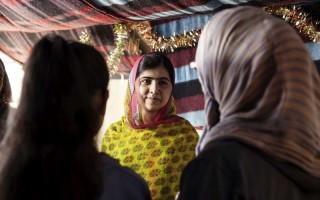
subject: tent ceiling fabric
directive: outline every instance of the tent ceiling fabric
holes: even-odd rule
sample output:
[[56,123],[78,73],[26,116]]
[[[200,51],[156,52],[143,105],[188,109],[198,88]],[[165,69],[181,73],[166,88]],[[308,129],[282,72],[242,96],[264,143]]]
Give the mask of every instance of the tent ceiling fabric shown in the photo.
[[[25,62],[34,44],[43,36],[49,34],[58,34],[70,40],[79,40],[80,35],[86,30],[90,31],[92,38],[91,44],[99,50],[107,60],[110,54],[115,48],[115,42],[114,33],[112,25],[120,22],[137,21],[148,21],[153,31],[165,37],[170,37],[177,34],[202,28],[215,12],[226,5],[236,5],[253,4],[258,6],[281,5],[303,5],[315,1],[309,0],[211,0],[0,0],[0,50],[14,59],[21,63]],[[205,121],[204,116],[204,102],[200,84],[198,80],[196,71],[190,67],[190,62],[194,60],[196,47],[191,48],[182,49],[167,54],[174,64],[176,75],[176,82],[174,95],[177,106],[177,113],[187,119],[196,127],[202,127]],[[132,56],[124,56],[120,61],[118,72],[124,74],[128,74],[136,57]]]
[[193,14],[206,13],[211,12],[220,7],[227,4],[232,5],[249,4],[251,3],[259,6],[278,5],[286,5],[310,2],[313,0],[269,0],[82,0],[92,6],[98,10],[106,14],[122,20],[145,21],[156,20],[170,18],[175,18]]
[[0,31],[8,31],[31,32],[51,31],[52,30],[67,30],[84,27],[105,24],[112,24],[118,22],[119,20],[101,13],[84,3],[78,0],[13,0],[0,0]]
[[[92,31],[93,38],[93,45],[99,49],[106,58],[109,54],[110,50],[114,49],[113,40],[113,34],[110,25],[122,21],[127,21],[144,20],[149,21],[153,20],[179,18],[196,13],[205,13],[212,12],[216,9],[226,4],[257,3],[263,5],[288,4],[300,3],[305,1],[290,0],[286,1],[270,0],[272,1],[237,0],[212,1],[204,0],[141,0],[74,0],[22,0],[18,1],[8,0],[0,0],[0,50],[19,62],[23,63],[28,56],[33,45],[44,35],[51,33],[60,34],[64,36],[68,39],[79,40],[79,33],[86,28]],[[128,72],[133,61],[129,58],[119,66],[119,71]]]
[[[113,41],[112,30],[108,25],[124,21],[129,21],[142,20],[149,21],[153,20],[179,18],[198,13],[203,13],[214,12],[215,9],[227,4],[237,4],[254,3],[262,5],[270,5],[295,4],[308,1],[289,0],[285,1],[271,0],[222,0],[224,1],[208,0],[18,0],[0,0],[0,50],[19,62],[23,63],[26,59],[33,45],[45,34],[53,33],[65,35],[69,39],[78,40],[79,33],[86,28],[93,30],[94,43],[103,54],[108,57],[109,52],[113,45],[105,40]],[[127,65],[131,63],[129,58],[129,62],[122,64],[125,66],[120,66],[120,70],[128,68],[127,71],[131,68]],[[101,26],[105,26],[106,32],[95,30],[100,30]]]

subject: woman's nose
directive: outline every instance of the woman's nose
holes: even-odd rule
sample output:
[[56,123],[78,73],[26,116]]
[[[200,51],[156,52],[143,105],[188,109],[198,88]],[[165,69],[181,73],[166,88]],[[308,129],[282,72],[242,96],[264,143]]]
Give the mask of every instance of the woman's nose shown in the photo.
[[153,81],[150,87],[150,92],[154,94],[159,93],[159,87],[157,82],[155,81]]

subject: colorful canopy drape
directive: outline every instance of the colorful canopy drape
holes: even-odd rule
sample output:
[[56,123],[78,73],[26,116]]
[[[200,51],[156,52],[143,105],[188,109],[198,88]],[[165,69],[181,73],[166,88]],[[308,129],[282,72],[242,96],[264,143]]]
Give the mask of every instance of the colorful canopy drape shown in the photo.
[[[22,64],[26,60],[34,44],[43,36],[50,33],[57,34],[71,40],[78,40],[84,31],[89,31],[92,37],[91,44],[97,48],[107,60],[111,52],[116,48],[113,27],[114,24],[125,22],[140,22],[147,21],[150,25],[152,32],[167,38],[179,34],[202,28],[215,12],[225,6],[250,4],[261,7],[273,5],[278,6],[290,5],[307,6],[311,3],[320,6],[319,1],[309,0],[227,0],[220,1],[216,0],[98,0],[0,0],[0,50]],[[190,63],[194,61],[195,51],[195,47],[178,49],[168,55],[174,64],[176,72],[176,83],[174,95],[177,106],[177,113],[187,119],[196,127],[202,127],[204,123],[203,114],[203,97],[198,79],[196,70],[190,67]],[[118,66],[118,73],[125,74],[129,73],[136,57],[125,54]],[[309,41],[308,48],[313,52],[315,60],[320,60],[318,43]],[[319,10],[314,6],[309,6],[312,14],[319,18]]]

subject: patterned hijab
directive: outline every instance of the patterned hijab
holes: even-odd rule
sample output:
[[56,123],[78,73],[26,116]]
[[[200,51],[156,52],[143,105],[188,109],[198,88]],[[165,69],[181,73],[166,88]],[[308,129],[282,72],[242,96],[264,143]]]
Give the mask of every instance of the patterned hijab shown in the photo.
[[205,107],[207,120],[203,135],[198,145],[198,151],[202,151],[209,142],[224,138],[235,138],[258,148],[277,159],[294,164],[315,177],[320,177],[320,80],[313,62],[304,46],[303,42],[296,32],[284,21],[265,13],[260,9],[253,7],[245,6],[222,11],[215,15],[205,27],[201,35],[196,56],[196,61],[200,80],[205,97]]
[[[128,83],[127,92],[125,98],[125,115],[127,116],[127,120],[130,124],[131,127],[135,129],[141,129],[159,125],[159,124],[170,123],[176,121],[180,119],[176,114],[176,110],[175,106],[174,99],[171,92],[171,97],[167,103],[159,112],[154,122],[147,124],[142,124],[140,118],[140,114],[139,110],[138,99],[143,97],[141,97],[136,95],[136,90],[135,85],[135,81],[137,77],[138,68],[140,63],[147,54],[146,54],[142,56],[136,61],[130,74]],[[174,82],[174,80],[170,81]]]
[[1,102],[6,102],[6,103],[11,101],[12,96],[11,87],[6,71],[3,63],[1,59],[0,60],[0,76],[1,76],[3,80],[3,84],[0,93],[0,98]]

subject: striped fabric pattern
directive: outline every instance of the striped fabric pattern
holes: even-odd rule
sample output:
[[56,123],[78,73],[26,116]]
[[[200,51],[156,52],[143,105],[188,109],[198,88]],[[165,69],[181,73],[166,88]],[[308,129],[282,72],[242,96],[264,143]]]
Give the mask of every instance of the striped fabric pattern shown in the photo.
[[[222,6],[229,4],[236,5],[251,3],[259,4],[259,6],[300,4],[313,1],[305,0],[225,0],[221,1],[213,0],[40,0],[0,0],[0,50],[21,63],[25,62],[34,44],[43,36],[51,33],[60,35],[67,39],[74,40],[79,40],[82,31],[86,29],[90,31],[93,37],[92,43],[102,54],[107,59],[111,51],[115,48],[112,24],[124,21],[139,21],[144,20],[149,21],[154,32],[165,37],[170,37],[176,34],[180,34],[184,32],[202,28],[209,20],[214,12]],[[177,113],[190,121],[192,125],[201,129],[205,122],[204,115],[204,100],[200,84],[198,80],[198,75],[195,69],[190,68],[190,63],[194,61],[196,47],[174,51],[174,53],[168,53],[169,58],[172,60],[176,71],[176,82],[174,96],[176,101]],[[130,71],[136,58],[132,56],[125,56],[121,61],[119,67],[119,73],[127,75]],[[314,49],[320,49],[316,43],[312,43]]]
[[320,42],[316,43],[307,42],[306,44],[306,48],[307,48],[315,63],[318,71],[320,75]]
[[[27,59],[30,52],[34,44],[38,41],[44,36],[48,34],[56,34],[60,35],[65,38],[70,40],[74,40],[78,41],[80,36],[81,32],[85,30],[83,27],[78,29],[65,30],[55,31],[46,31],[34,33],[22,32],[0,32],[0,49],[8,55],[14,59],[22,63]],[[110,51],[114,49],[113,32],[111,25],[105,25],[103,26],[97,26],[87,27],[87,29],[91,31],[92,35],[97,35],[92,42],[95,47],[106,57],[108,56]],[[98,37],[102,35],[104,37]]]
[[112,24],[120,21],[110,16],[105,15],[97,11],[93,8],[85,4],[80,1],[74,0],[22,0],[18,1],[14,0],[0,0],[0,31],[36,32],[47,31],[67,30],[90,26],[105,24]]
[[202,92],[201,87],[196,70],[190,67],[190,63],[194,61],[195,52],[196,48],[190,48],[171,53],[166,55],[170,58],[175,68],[175,70],[176,78],[175,76],[174,96],[176,104],[176,110],[177,114],[181,116],[190,121],[191,124],[198,129],[202,129],[205,121],[204,116],[205,118],[203,107],[204,109],[204,98]]
[[281,1],[277,0],[213,0],[107,0],[85,0],[83,1],[94,7],[101,12],[119,19],[125,20],[146,21],[157,20],[167,18],[180,17],[194,14],[211,12],[215,9],[227,4],[232,5],[238,5],[252,3],[263,6],[264,5],[286,5],[295,4],[303,2],[312,2],[311,0],[307,0],[303,1],[299,0],[285,0]]

